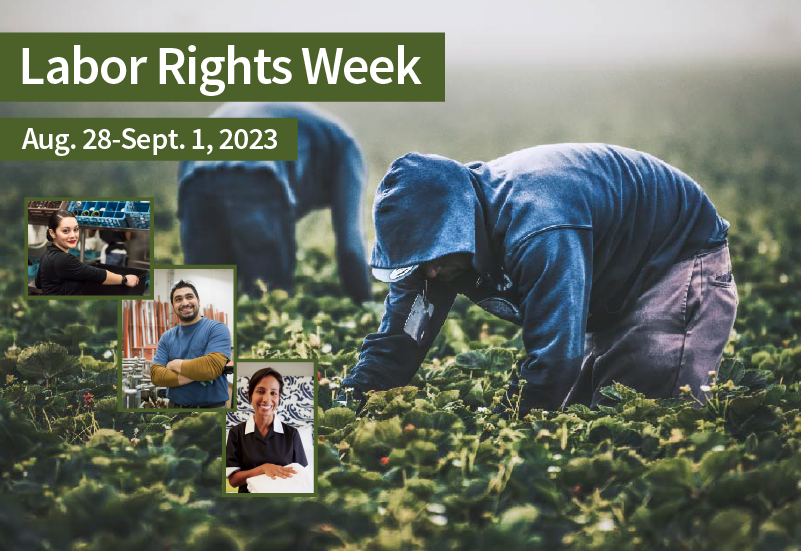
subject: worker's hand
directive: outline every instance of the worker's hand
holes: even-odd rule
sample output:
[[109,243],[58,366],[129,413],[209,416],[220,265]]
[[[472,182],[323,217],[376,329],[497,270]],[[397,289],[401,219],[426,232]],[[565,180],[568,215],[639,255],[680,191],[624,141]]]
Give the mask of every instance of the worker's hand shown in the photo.
[[357,415],[361,412],[366,404],[368,397],[361,391],[353,387],[346,386],[341,389],[339,394],[336,399],[337,404],[341,407],[346,407],[355,411]]
[[166,366],[166,368],[180,374],[181,372],[181,368],[180,370],[183,360],[184,359],[176,359],[169,361]]
[[131,275],[127,277],[126,282],[126,286],[130,287],[134,287],[139,284],[139,280],[138,276],[132,275]]
[[261,467],[262,473],[268,476],[274,480],[276,477],[285,479],[290,478],[295,474],[297,474],[293,467],[283,467],[279,465],[273,464],[263,464]]

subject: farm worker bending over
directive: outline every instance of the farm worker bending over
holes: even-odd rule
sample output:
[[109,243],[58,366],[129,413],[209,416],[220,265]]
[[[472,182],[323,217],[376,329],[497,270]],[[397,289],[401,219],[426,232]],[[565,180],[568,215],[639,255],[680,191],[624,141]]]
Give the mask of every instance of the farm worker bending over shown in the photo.
[[[360,207],[365,174],[361,152],[354,138],[343,125],[327,114],[308,106],[272,103],[233,103],[223,105],[211,116],[223,118],[296,118],[298,122],[298,161],[184,161],[179,166],[178,216],[181,226],[181,240],[186,264],[236,264],[241,289],[252,296],[260,292],[255,280],[261,279],[269,286],[291,290],[296,262],[295,222],[312,210],[330,206],[336,242],[336,254],[340,279],[347,295],[358,303],[369,298],[369,285],[360,218]],[[253,129],[269,129],[269,121],[254,121]]]
[[686,384],[697,398],[718,365],[734,321],[738,299],[726,242],[728,223],[718,215],[711,201],[691,178],[651,155],[622,147],[600,144],[564,144],[533,147],[492,161],[462,164],[440,156],[410,153],[394,161],[377,189],[373,212],[376,236],[371,262],[375,276],[390,283],[383,320],[377,332],[365,337],[359,361],[342,386],[351,386],[357,399],[369,389],[385,389],[409,383],[438,333],[458,293],[462,293],[489,312],[520,325],[527,355],[518,377],[525,381],[520,402],[523,413],[534,407],[553,410],[577,403],[596,406],[603,398],[598,389],[618,381],[656,399],[677,396]]

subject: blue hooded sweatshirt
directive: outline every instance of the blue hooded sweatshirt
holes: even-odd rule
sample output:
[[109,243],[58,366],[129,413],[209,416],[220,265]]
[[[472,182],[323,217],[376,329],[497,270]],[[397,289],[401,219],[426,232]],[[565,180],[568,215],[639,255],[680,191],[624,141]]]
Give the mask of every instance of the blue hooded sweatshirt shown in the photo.
[[674,263],[726,242],[728,223],[718,215],[710,200],[691,178],[653,156],[627,148],[602,144],[559,144],[528,148],[489,162],[475,162],[464,165],[444,157],[411,153],[395,160],[376,191],[373,215],[377,235],[370,265],[381,269],[405,268],[457,252],[472,254],[472,269],[450,282],[426,278],[421,267],[391,283],[380,328],[365,338],[358,363],[343,384],[361,392],[404,385],[413,377],[445,320],[458,292],[494,314],[522,326],[527,358],[521,366],[520,377],[526,381],[525,397],[530,407],[559,409],[580,372],[585,333],[615,322],[645,289],[657,281]]

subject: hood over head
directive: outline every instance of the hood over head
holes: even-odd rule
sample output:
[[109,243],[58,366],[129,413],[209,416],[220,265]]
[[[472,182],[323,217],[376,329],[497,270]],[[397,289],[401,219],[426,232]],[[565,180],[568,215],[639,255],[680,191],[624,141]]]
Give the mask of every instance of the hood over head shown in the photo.
[[370,263],[375,276],[383,281],[397,281],[412,273],[417,265],[453,253],[469,253],[473,255],[472,264],[481,275],[493,279],[494,271],[493,266],[479,193],[469,169],[458,162],[440,156],[409,153],[394,161],[376,191],[373,212],[376,236]]

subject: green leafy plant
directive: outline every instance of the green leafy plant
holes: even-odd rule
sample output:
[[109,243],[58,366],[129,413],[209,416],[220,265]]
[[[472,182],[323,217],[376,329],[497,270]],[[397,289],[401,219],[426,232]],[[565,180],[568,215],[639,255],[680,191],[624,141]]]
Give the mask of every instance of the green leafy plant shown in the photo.
[[51,382],[57,375],[74,371],[78,365],[77,359],[69,355],[66,348],[56,343],[41,343],[22,351],[17,358],[17,369],[25,375],[44,379],[46,387],[49,388]]

